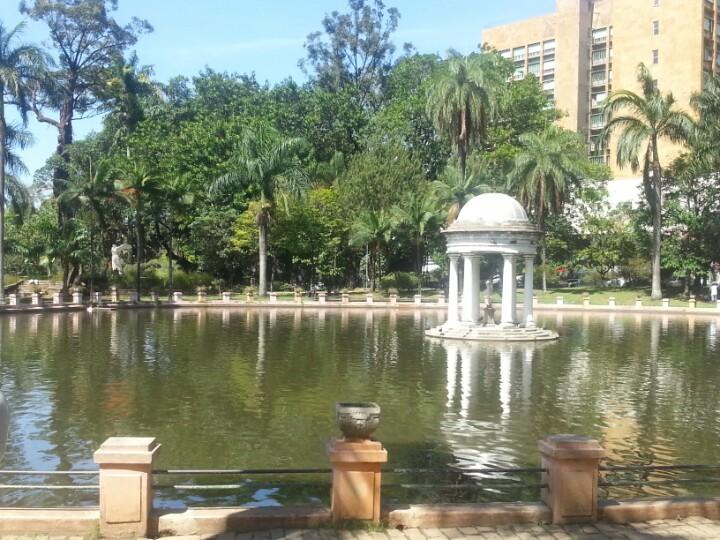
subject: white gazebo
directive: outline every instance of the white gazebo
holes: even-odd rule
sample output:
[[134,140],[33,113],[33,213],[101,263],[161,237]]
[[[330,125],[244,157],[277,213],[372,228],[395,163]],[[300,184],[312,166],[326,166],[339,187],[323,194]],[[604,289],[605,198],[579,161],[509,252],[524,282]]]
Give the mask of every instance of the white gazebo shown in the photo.
[[[463,206],[456,220],[443,232],[446,236],[447,252],[450,260],[449,273],[448,315],[446,323],[427,332],[429,336],[460,339],[485,340],[542,340],[555,339],[559,336],[554,332],[535,327],[533,313],[533,265],[541,232],[529,220],[525,211],[518,201],[508,195],[497,193],[477,195]],[[489,254],[500,254],[503,259],[502,294],[501,314],[499,324],[485,316],[480,299],[481,280],[480,271],[480,256]],[[516,301],[516,264],[522,260],[525,270],[523,308],[522,318],[518,319]],[[460,301],[460,261],[462,257],[463,267],[462,301]]]

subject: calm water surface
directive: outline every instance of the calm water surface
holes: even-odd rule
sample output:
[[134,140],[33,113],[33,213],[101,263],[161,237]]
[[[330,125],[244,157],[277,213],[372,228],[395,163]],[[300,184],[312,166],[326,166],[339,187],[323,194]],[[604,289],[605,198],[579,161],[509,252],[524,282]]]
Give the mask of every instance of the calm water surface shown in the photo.
[[[720,463],[720,319],[598,315],[540,315],[540,324],[558,330],[561,340],[543,345],[489,345],[431,341],[423,336],[424,329],[442,322],[441,313],[314,310],[187,309],[0,316],[0,384],[12,410],[11,434],[3,469],[93,469],[92,454],[108,435],[155,436],[162,444],[159,468],[230,468],[327,467],[325,444],[336,432],[332,408],[337,401],[372,400],[383,406],[382,421],[376,437],[388,448],[391,467],[428,469],[437,472],[386,476],[387,496],[397,500],[478,500],[537,498],[537,489],[506,489],[508,482],[538,483],[538,477],[509,478],[498,475],[483,479],[485,488],[476,490],[478,476],[448,474],[448,463],[463,468],[537,466],[536,440],[550,433],[576,433],[596,436],[607,450],[610,464]],[[329,480],[326,476],[222,479],[241,485],[235,490],[202,493],[160,489],[161,504],[284,504],[290,502],[325,502]],[[0,491],[0,504],[96,504],[94,492],[48,494],[36,491]],[[713,484],[616,488],[612,495],[646,495],[720,492]],[[160,485],[222,480],[159,478]],[[0,477],[0,483],[43,481],[39,479]],[[674,479],[666,473],[649,476],[653,481]]]

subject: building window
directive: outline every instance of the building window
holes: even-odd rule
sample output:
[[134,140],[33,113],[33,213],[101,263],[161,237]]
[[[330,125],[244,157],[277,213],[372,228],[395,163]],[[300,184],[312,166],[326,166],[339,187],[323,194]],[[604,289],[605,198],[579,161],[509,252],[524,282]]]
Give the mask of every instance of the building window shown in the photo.
[[549,55],[554,54],[555,50],[555,41],[553,38],[552,40],[548,40],[543,42],[543,52],[545,56]]
[[653,29],[653,35],[659,35],[660,28],[660,24],[659,21],[655,20],[657,21],[653,21],[652,25]]
[[711,33],[713,29],[713,20],[711,19],[705,18],[704,21],[703,26],[705,31],[709,33]]
[[514,49],[513,50],[513,59],[516,61],[523,61],[525,57],[525,47],[518,47]]
[[659,63],[659,50],[656,49],[652,51],[652,63],[656,65]]
[[530,62],[532,63],[528,63],[528,73],[537,76],[540,74],[540,62]]

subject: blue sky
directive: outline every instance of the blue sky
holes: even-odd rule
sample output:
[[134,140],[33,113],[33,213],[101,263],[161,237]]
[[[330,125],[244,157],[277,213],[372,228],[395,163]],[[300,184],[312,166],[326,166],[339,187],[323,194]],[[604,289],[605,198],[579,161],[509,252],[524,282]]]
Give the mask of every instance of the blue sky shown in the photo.
[[[290,76],[299,81],[306,79],[296,64],[304,55],[303,42],[309,33],[320,29],[322,16],[332,11],[347,11],[347,0],[120,0],[116,19],[123,23],[133,16],[146,19],[154,26],[154,32],[141,38],[136,47],[141,63],[153,65],[157,80],[164,81],[176,75],[192,76],[207,66],[219,71],[243,73],[255,72],[258,80],[276,83]],[[403,43],[410,42],[422,53],[432,52],[443,53],[452,48],[468,54],[480,43],[483,28],[552,11],[555,0],[390,0],[385,0],[386,5],[399,8],[401,18],[395,38],[399,51]],[[41,166],[54,150],[56,133],[50,126],[31,121],[30,128],[36,139],[34,146],[21,154],[31,172]],[[0,20],[9,27],[23,19],[17,10],[18,0],[0,0]],[[25,40],[41,43],[47,40],[47,29],[41,24],[29,22],[25,35]],[[100,125],[97,118],[74,123],[76,138],[80,138]]]

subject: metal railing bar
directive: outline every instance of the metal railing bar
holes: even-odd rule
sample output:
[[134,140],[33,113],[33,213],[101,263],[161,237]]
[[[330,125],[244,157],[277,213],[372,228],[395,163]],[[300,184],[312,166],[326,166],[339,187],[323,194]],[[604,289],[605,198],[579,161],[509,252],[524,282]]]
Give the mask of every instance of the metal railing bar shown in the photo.
[[84,485],[64,486],[42,485],[38,485],[4,484],[0,484],[0,490],[13,490],[17,489],[30,490],[98,490],[100,485]]
[[59,475],[73,476],[82,475],[94,476],[99,474],[98,470],[91,471],[89,470],[79,470],[75,471],[71,470],[67,471],[46,471],[24,470],[0,470],[0,475],[40,475],[44,476]]
[[[153,474],[160,475],[237,475],[290,474],[323,474],[332,472],[331,468],[280,468],[276,469],[161,469],[153,470]],[[441,474],[449,472],[456,473],[546,473],[548,469],[538,468],[482,468],[464,469],[450,464],[447,469],[407,468],[399,468],[381,469],[384,474],[433,473]]]
[[598,469],[602,472],[642,471],[682,470],[720,470],[720,465],[660,465],[656,466],[602,466]]
[[305,469],[297,468],[286,468],[284,469],[229,469],[225,470],[221,469],[160,469],[152,471],[154,475],[229,475],[252,475],[275,474],[312,474],[331,473],[333,469],[325,468],[309,468]]
[[613,481],[607,482],[603,481],[597,483],[599,487],[631,486],[642,486],[688,484],[720,483],[720,478],[712,478],[708,479],[688,479],[666,480],[642,481],[644,480],[626,481]]
[[484,490],[491,489],[514,488],[526,488],[530,489],[543,488],[547,488],[548,484],[544,483],[540,484],[525,484],[506,483],[502,484],[487,484],[483,485],[475,484],[449,484],[445,485],[427,484],[383,484],[382,488],[393,487],[398,487],[408,489],[471,489]]
[[[166,489],[198,491],[232,490],[238,490],[249,487],[246,484],[221,484],[183,485],[185,484],[175,485],[171,484],[169,485],[154,485],[152,489]],[[319,487],[326,488],[330,485],[320,484],[293,484],[293,487]]]

